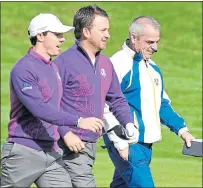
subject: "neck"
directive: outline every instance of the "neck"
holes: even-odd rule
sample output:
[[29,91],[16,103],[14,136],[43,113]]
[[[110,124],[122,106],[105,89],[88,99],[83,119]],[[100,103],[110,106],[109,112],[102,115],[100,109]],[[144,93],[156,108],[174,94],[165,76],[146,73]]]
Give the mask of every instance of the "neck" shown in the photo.
[[40,55],[46,60],[49,61],[51,57],[47,54],[45,50],[41,45],[37,44],[33,47],[33,50]]
[[131,40],[128,39],[126,42],[126,44],[129,48],[137,53],[139,53],[138,50],[136,50],[131,41]]
[[80,43],[82,47],[86,52],[92,61],[92,59],[95,59],[95,56],[98,51],[99,50],[95,49],[95,47],[88,43],[84,40],[80,42]]

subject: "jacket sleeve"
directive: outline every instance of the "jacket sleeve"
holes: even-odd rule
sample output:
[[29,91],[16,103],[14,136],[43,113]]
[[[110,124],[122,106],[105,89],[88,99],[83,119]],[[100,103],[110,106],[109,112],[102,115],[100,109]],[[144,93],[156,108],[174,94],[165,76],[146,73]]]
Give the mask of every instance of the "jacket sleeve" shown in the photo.
[[[122,93],[121,88],[121,86],[119,82],[122,80],[122,77],[120,73],[120,69],[115,69],[116,72],[113,73],[115,77],[114,78],[114,84],[118,84],[116,94],[120,94],[120,98],[117,98],[118,102],[117,106],[116,106],[119,110],[120,112],[118,112],[119,116],[116,116],[116,109],[112,109],[112,106],[111,108],[112,112],[111,112],[108,104],[105,104],[104,113],[104,117],[105,129],[108,130],[112,128],[117,125],[121,124],[126,125],[127,123],[131,123],[133,122],[128,104],[125,98]],[[113,141],[114,145],[117,149],[118,150],[122,150],[127,147],[128,147],[128,143],[127,141],[120,138],[112,131],[113,132],[108,133],[108,136],[111,141]],[[126,112],[122,111],[126,109]],[[125,119],[127,116],[127,122]],[[124,109],[120,111],[121,108],[122,109],[122,108]],[[124,119],[123,121],[119,119]],[[112,96],[113,92],[111,95]],[[120,106],[119,104],[120,102]],[[122,106],[123,103],[123,107]]]
[[15,91],[15,92],[19,99],[22,103],[33,115],[34,116],[39,118],[49,123],[60,126],[67,126],[76,124],[79,117],[65,112],[58,109],[57,110],[57,106],[53,106],[49,101],[50,100],[49,98],[45,99],[43,97],[38,84],[37,81],[37,77],[30,71],[32,70],[28,70],[16,69],[18,68],[11,70],[11,83]]
[[[176,133],[177,135],[181,136],[184,131],[188,131],[188,129],[185,125],[185,122],[183,118],[178,114],[175,111],[172,107],[171,105],[171,101],[168,96],[166,92],[162,89],[161,98],[161,102],[160,115],[160,119],[161,123],[165,125],[170,128],[171,131]],[[163,84],[163,76],[162,78],[162,86]]]
[[[69,78],[69,71],[67,69],[67,65],[68,59],[66,59],[65,61],[64,56],[60,55],[58,56],[57,56],[53,62],[55,63],[57,67],[61,78],[63,89],[63,94],[61,102],[61,109],[65,111],[65,112],[68,110],[66,110],[69,106],[66,101],[69,100],[66,98],[67,94],[65,89],[67,82],[68,84]],[[58,128],[58,131],[61,137],[63,137],[70,131],[69,127],[65,126],[62,126]],[[76,123],[72,124],[72,126],[75,125],[77,125],[77,121]],[[77,119],[77,120],[79,119],[79,115]]]
[[134,122],[133,121],[133,120],[128,103],[121,90],[121,87],[118,78],[114,69],[113,64],[112,66],[112,79],[109,90],[106,97],[106,101],[108,102],[109,108],[109,109],[120,123],[125,126],[126,124]]

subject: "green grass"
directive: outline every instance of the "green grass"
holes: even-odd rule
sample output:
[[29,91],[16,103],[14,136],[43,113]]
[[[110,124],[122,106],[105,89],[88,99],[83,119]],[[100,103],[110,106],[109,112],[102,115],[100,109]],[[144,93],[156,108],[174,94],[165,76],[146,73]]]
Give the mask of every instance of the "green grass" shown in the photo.
[[[202,2],[95,2],[109,13],[110,21],[110,31],[111,37],[108,43],[107,49],[102,52],[109,56],[119,50],[123,42],[128,37],[128,26],[134,17],[140,15],[150,15],[158,19],[161,24],[161,40],[159,44],[159,51],[153,56],[153,60],[159,65],[164,75],[165,83],[165,88],[171,99],[174,108],[178,113],[184,117],[186,122],[194,136],[198,138],[202,137]],[[3,2],[1,4],[1,141],[5,140],[7,136],[7,125],[9,118],[9,111],[10,107],[9,100],[9,88],[8,83],[10,70],[14,63],[26,53],[30,45],[27,34],[27,27],[32,17],[41,12],[50,12],[57,15],[65,24],[72,24],[73,15],[81,6],[88,5],[91,3],[89,2]],[[154,145],[153,149],[152,172],[157,187],[202,187],[202,161],[200,158],[186,157],[181,154],[182,144],[182,140],[172,133],[164,125],[163,130],[163,141]],[[103,142],[101,138],[98,142],[97,157],[94,168],[97,184],[100,187],[108,187],[111,180],[114,169],[106,151],[100,148]],[[63,46],[63,50],[71,46],[74,41],[74,34],[66,34],[67,41]]]

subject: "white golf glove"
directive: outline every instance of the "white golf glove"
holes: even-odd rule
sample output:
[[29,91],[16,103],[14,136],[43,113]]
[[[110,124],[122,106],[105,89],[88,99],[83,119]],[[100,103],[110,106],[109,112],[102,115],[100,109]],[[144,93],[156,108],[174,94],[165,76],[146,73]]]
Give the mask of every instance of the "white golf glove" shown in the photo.
[[128,141],[129,144],[133,144],[138,142],[139,138],[139,131],[135,126],[133,123],[128,123],[126,126],[126,130],[127,134],[126,135],[129,140]]

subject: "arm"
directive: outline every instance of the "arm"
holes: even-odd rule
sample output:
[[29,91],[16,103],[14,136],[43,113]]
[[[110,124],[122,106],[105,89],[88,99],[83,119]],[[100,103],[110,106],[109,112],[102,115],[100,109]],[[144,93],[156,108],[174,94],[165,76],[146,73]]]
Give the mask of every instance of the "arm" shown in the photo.
[[[19,99],[22,103],[33,115],[34,116],[39,118],[49,123],[58,125],[59,126],[63,126],[76,125],[79,117],[71,114],[66,113],[57,109],[57,107],[50,104],[49,100],[45,100],[42,95],[37,82],[37,79],[30,70],[24,70],[16,68],[11,71],[11,83]],[[26,89],[26,84],[28,88],[30,89]]]
[[[112,113],[112,112],[109,111],[109,107],[106,103],[105,105],[104,112],[104,119],[105,127],[104,127],[106,131],[114,127],[115,126],[120,124],[119,122]],[[126,149],[124,148],[128,147],[128,141],[122,139],[117,136],[114,132],[115,131],[112,131],[108,133],[108,136],[111,141],[113,141],[115,147],[118,151],[121,150]]]
[[[115,117],[113,113],[111,111],[110,113],[109,107],[106,103],[105,106],[104,111],[105,129],[108,130],[115,126],[119,124],[126,125],[127,130],[136,134],[136,140],[131,141],[134,142],[136,142],[138,138],[138,132],[137,130],[132,123],[133,121],[129,107],[127,102],[125,98],[124,99],[124,101],[122,101],[124,104],[125,109],[127,109],[127,111],[125,111],[125,113],[121,111],[120,113],[122,114],[122,112],[124,116],[123,118],[130,116],[130,120],[127,124],[127,122],[122,123],[118,118],[120,117]],[[128,147],[129,141],[124,140],[120,138],[119,138],[113,131],[108,134],[110,140],[113,141],[114,145],[118,150],[118,151],[126,149]],[[124,70],[120,67],[119,66],[115,66],[119,64],[115,64],[114,66],[116,73],[116,75],[114,71],[113,75],[115,76],[114,79],[116,80],[115,83],[120,85],[119,86],[117,92],[115,95],[121,93],[121,96],[124,97],[122,93],[121,89],[121,85],[119,84],[119,80],[121,83],[122,79],[122,74],[126,75],[120,71]],[[122,109],[122,107],[117,107],[120,109]],[[124,81],[123,85],[125,83]]]
[[175,112],[171,106],[169,97],[168,96],[164,90],[162,101],[160,113],[161,123],[167,125],[170,129],[171,131],[176,133],[177,135],[181,136],[181,137],[186,143],[188,148],[189,147],[191,146],[191,142],[194,138],[195,139],[189,132],[188,128],[185,126],[185,122],[184,122],[183,118],[182,118]]
[[177,135],[181,136],[183,132],[188,131],[189,131],[187,127],[186,128],[184,119],[175,112],[171,105],[171,102],[168,96],[165,91],[162,91],[161,98],[162,96],[161,100],[160,117],[161,123],[165,125],[170,128],[171,131],[176,133]]
[[128,103],[121,90],[121,87],[118,78],[114,69],[112,65],[112,79],[110,87],[106,97],[107,104],[109,105],[109,109],[120,123],[125,126],[126,125],[133,122],[133,120]]

